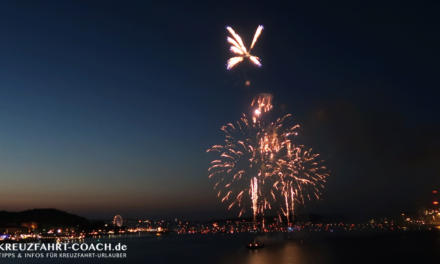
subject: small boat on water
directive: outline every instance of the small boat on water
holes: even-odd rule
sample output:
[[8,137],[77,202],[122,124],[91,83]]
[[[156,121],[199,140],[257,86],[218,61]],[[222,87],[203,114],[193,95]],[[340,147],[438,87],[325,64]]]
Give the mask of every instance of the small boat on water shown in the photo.
[[254,250],[252,249],[257,249],[265,247],[264,246],[264,244],[263,243],[259,243],[257,240],[253,240],[252,242],[246,244],[246,248],[249,249]]

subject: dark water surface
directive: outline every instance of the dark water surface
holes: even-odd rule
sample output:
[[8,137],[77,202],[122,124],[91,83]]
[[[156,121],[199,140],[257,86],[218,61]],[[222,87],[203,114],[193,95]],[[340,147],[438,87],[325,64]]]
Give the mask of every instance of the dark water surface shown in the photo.
[[[245,248],[245,242],[253,238],[253,234],[186,234],[182,235],[174,234],[159,235],[143,234],[126,235],[100,238],[99,242],[115,244],[119,243],[127,245],[127,259],[50,259],[46,258],[42,259],[10,259],[0,258],[0,263],[127,263],[228,263],[258,264],[275,263],[312,263],[316,264],[339,263],[440,263],[440,235],[438,231],[410,231],[406,232],[392,232],[380,234],[354,233],[333,234],[291,235],[279,234],[258,238],[266,244],[264,248],[256,250],[249,250]],[[85,243],[98,243],[98,239],[87,239]]]

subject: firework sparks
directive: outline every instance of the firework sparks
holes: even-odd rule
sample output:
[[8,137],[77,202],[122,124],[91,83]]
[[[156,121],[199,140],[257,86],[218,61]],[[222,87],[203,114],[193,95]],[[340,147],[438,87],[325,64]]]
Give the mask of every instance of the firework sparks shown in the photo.
[[233,67],[235,65],[243,60],[243,57],[233,57],[228,60],[227,69],[229,69]]
[[323,184],[329,175],[327,172],[326,167],[320,164],[325,160],[318,160],[319,154],[311,154],[312,149],[302,152],[302,146],[296,146],[289,142],[286,146],[285,154],[275,162],[276,164],[272,173],[277,179],[273,186],[282,193],[281,194],[284,198],[285,206],[282,210],[289,223],[291,217],[293,218],[294,214],[295,202],[304,203],[306,197],[311,201],[311,194],[319,200],[320,198],[320,188],[324,188]]
[[[276,195],[280,195],[284,205],[280,209],[288,220],[293,219],[296,203],[304,204],[305,200],[311,200],[313,196],[320,200],[320,189],[324,187],[325,179],[329,176],[325,166],[321,165],[324,160],[319,160],[319,154],[312,154],[312,149],[303,152],[303,146],[297,146],[291,142],[290,137],[298,134],[294,131],[300,126],[283,126],[284,122],[289,115],[280,118],[268,125],[261,121],[252,122],[244,115],[236,124],[223,125],[222,129],[226,134],[225,145],[215,145],[207,152],[220,152],[220,157],[211,162],[211,167],[207,170],[211,172],[210,178],[215,176],[219,178],[214,188],[220,188],[218,195],[222,201],[232,201],[228,208],[229,210],[235,205],[241,208],[239,215],[240,217],[247,207],[252,209],[254,222],[258,214],[264,214],[264,209],[271,208],[270,203],[277,200]],[[258,103],[258,98],[262,99],[271,97],[258,96],[254,103]],[[250,206],[246,207],[247,200]],[[268,105],[267,101],[264,106]]]
[[251,45],[250,50],[251,50],[256,42],[262,31],[264,29],[262,25],[260,25],[257,29],[256,33],[255,33],[253,41]]
[[256,215],[258,211],[258,179],[259,178],[255,177],[251,180],[251,196],[252,202],[253,214],[254,220],[256,219]]
[[[218,195],[222,202],[229,201],[228,210],[235,206],[240,208],[239,218],[247,208],[251,208],[253,212],[254,223],[258,214],[264,214],[265,209],[271,209],[271,201],[277,201],[277,195],[282,197],[281,201],[285,200],[280,209],[287,218],[288,222],[294,217],[295,203],[304,203],[306,198],[311,199],[311,195],[320,200],[320,189],[324,187],[325,179],[329,176],[325,166],[320,165],[324,160],[317,161],[319,154],[312,154],[311,149],[307,151],[302,150],[303,146],[297,146],[291,142],[290,137],[299,134],[294,131],[300,126],[283,126],[284,121],[290,114],[278,119],[274,122],[265,122],[269,119],[261,116],[273,108],[272,102],[273,98],[272,94],[260,93],[254,99],[251,106],[257,106],[252,115],[252,119],[248,119],[245,114],[236,124],[229,123],[221,128],[226,134],[226,139],[224,145],[215,145],[206,152],[219,152],[221,156],[211,162],[209,178],[214,177],[218,179],[213,189],[220,188]],[[260,58],[249,54],[262,32],[263,26],[259,25],[248,52],[241,38],[230,26],[226,28],[233,37],[227,37],[227,41],[231,44],[230,51],[237,55],[228,59],[227,66],[228,70],[247,58],[257,66],[261,66]],[[247,79],[246,87],[251,83]],[[250,206],[246,207],[248,200]],[[282,216],[278,213],[280,220]]]
[[231,46],[230,51],[231,49],[231,52],[242,55],[244,54],[242,50],[234,46]]
[[[228,60],[227,67],[228,70],[235,66],[238,63],[242,61],[245,57],[250,59],[254,64],[260,67],[261,63],[259,58],[250,54],[250,50],[252,49],[261,33],[263,29],[263,25],[260,25],[257,29],[257,30],[254,36],[253,41],[249,50],[248,52],[246,48],[247,47],[245,47],[241,38],[231,27],[226,27],[227,29],[233,37],[234,38],[228,37],[227,38],[228,43],[232,44],[231,48],[229,49],[234,53],[240,55],[240,57],[234,57]],[[240,60],[236,58],[241,58]]]
[[254,56],[249,56],[249,58],[253,63],[259,67],[263,66],[262,65],[259,58]]
[[251,106],[258,105],[258,108],[254,110],[253,117],[254,124],[261,115],[263,113],[270,111],[272,108],[272,98],[273,98],[272,94],[261,93],[254,97]]
[[235,32],[231,27],[227,27],[227,29],[235,39],[236,41],[236,43],[240,44],[238,45],[240,46],[236,45],[237,46],[245,53],[247,53],[246,49],[242,41],[241,37],[237,34]]
[[221,128],[226,134],[225,145],[215,145],[207,152],[219,152],[220,157],[212,162],[208,171],[211,171],[210,178],[215,175],[219,177],[215,187],[223,187],[219,192],[220,197],[222,192],[227,194],[223,196],[222,201],[226,201],[230,196],[235,198],[230,205],[229,209],[236,205],[241,207],[240,215],[245,212],[246,199],[250,198],[254,215],[259,211],[259,193],[260,189],[258,185],[261,181],[261,172],[259,167],[260,163],[259,140],[259,136],[264,130],[260,123],[250,123],[245,114],[236,124],[229,124]]
[[222,198],[222,202],[234,197],[229,209],[236,205],[242,208],[239,215],[240,216],[245,212],[246,200],[249,198],[253,214],[255,220],[258,213],[263,213],[265,208],[270,208],[270,201],[274,196],[272,190],[271,177],[275,158],[284,145],[289,143],[288,137],[298,126],[291,127],[287,129],[283,128],[283,122],[289,115],[279,119],[275,122],[266,125],[262,122],[250,122],[245,114],[236,124],[229,124],[221,128],[226,134],[225,145],[215,145],[206,152],[219,152],[220,157],[211,162],[211,167],[207,170],[211,172],[210,177],[218,176],[218,180],[214,188],[221,187],[218,196]]
[[273,97],[273,95],[272,94],[262,93],[254,97],[253,101],[251,105],[251,106],[258,105],[258,107],[259,113],[266,112],[270,111],[273,107],[272,103]]

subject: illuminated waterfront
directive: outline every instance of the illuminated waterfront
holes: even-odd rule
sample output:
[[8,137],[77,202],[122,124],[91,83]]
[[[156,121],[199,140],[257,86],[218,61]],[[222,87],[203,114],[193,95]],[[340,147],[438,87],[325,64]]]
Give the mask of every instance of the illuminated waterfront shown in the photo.
[[38,242],[59,241],[57,242],[83,240],[87,237],[91,238],[106,237],[116,237],[122,235],[146,233],[161,234],[175,233],[176,234],[228,234],[247,233],[258,234],[285,233],[289,234],[293,233],[303,235],[315,233],[343,233],[349,231],[358,233],[361,232],[375,233],[409,231],[429,231],[440,228],[440,225],[433,224],[420,218],[413,219],[402,214],[401,219],[395,220],[389,220],[385,217],[378,220],[373,219],[368,222],[362,223],[344,222],[308,222],[284,223],[277,220],[277,218],[268,219],[264,219],[264,225],[261,220],[256,222],[242,219],[230,220],[194,221],[195,220],[169,221],[147,221],[137,220],[125,221],[125,225],[120,227],[116,227],[106,224],[100,229],[96,229],[86,231],[81,228],[73,229],[33,229],[21,228],[23,229],[12,228],[8,229],[0,235],[0,241],[7,242]]

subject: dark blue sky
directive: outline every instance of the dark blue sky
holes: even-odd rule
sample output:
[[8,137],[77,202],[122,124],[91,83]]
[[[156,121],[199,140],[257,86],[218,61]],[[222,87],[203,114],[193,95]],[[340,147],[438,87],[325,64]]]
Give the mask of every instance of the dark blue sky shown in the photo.
[[[220,203],[213,188],[215,181],[207,178],[207,168],[214,157],[206,153],[206,148],[224,141],[220,126],[237,120],[243,112],[249,111],[250,101],[257,92],[273,92],[277,114],[292,113],[294,122],[301,124],[300,140],[326,157],[332,173],[320,203],[310,202],[297,213],[380,213],[394,211],[415,210],[422,205],[432,188],[440,188],[440,171],[436,165],[440,157],[439,63],[440,29],[438,16],[439,4],[397,1],[320,2],[282,4],[250,2],[212,2],[118,1],[1,1],[0,6],[0,140],[1,210],[19,210],[51,207],[94,218],[110,218],[114,215],[151,218],[172,217],[211,218],[237,215],[237,211],[227,211],[227,205]],[[263,62],[261,69],[245,63],[230,71],[224,68],[230,55],[225,26],[232,26],[249,44],[259,23],[265,28],[253,51]],[[252,82],[248,90],[243,83],[247,80]]]

